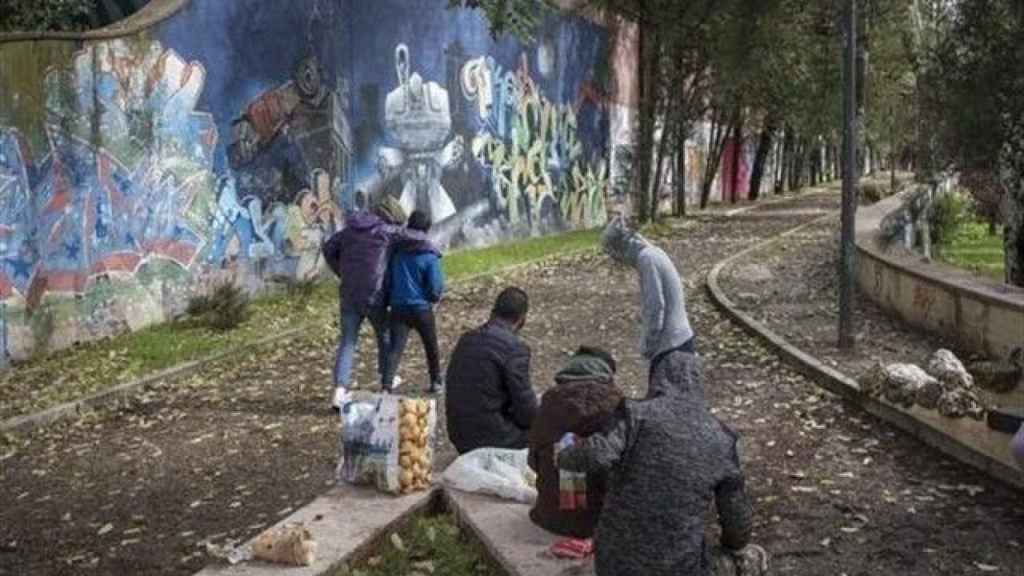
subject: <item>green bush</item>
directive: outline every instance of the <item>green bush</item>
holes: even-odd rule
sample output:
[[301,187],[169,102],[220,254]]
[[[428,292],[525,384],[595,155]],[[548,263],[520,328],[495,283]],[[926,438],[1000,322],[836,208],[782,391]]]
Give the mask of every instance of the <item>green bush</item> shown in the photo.
[[235,328],[247,319],[249,300],[243,290],[230,282],[226,282],[216,287],[210,295],[201,295],[193,297],[188,301],[187,314],[210,328],[221,331],[227,331]]
[[954,236],[960,227],[974,220],[973,204],[969,197],[958,192],[951,192],[941,195],[934,201],[930,217],[931,235],[932,243],[937,245],[945,243]]
[[89,28],[89,17],[96,8],[96,0],[0,0],[0,32],[29,31],[78,31]]

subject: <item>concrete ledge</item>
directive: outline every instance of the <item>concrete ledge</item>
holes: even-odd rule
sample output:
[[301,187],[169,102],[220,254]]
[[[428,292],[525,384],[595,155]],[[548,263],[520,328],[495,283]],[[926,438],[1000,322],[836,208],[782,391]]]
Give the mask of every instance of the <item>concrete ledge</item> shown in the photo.
[[446,489],[443,493],[449,510],[455,513],[461,525],[479,540],[491,556],[509,576],[593,576],[592,562],[564,560],[548,556],[546,552],[551,545],[561,538],[534,525],[529,518],[529,505],[451,489]]
[[195,576],[330,576],[368,558],[387,537],[417,515],[430,512],[433,507],[443,505],[455,515],[461,527],[479,541],[496,564],[510,576],[593,576],[592,562],[555,559],[544,552],[560,537],[533,525],[528,516],[528,505],[436,486],[433,490],[403,497],[385,496],[374,489],[340,485],[275,525],[279,527],[291,523],[301,523],[309,529],[318,544],[316,563],[307,567],[292,567],[253,560],[233,565],[222,563],[210,565]]
[[766,242],[744,250],[717,264],[708,275],[706,286],[713,302],[749,333],[759,338],[799,371],[815,383],[860,407],[869,413],[909,433],[925,443],[1018,489],[1024,489],[1024,472],[1016,467],[1009,449],[1010,436],[990,430],[983,422],[968,422],[949,419],[917,407],[907,412],[882,400],[869,397],[861,393],[858,384],[852,379],[797,348],[764,325],[742,311],[726,296],[719,283],[719,276],[724,268],[755,251],[769,247],[802,230],[820,222],[816,220],[782,234]]
[[[881,241],[881,226],[886,218],[903,210],[905,202],[916,192],[914,187],[860,211],[856,224],[856,245],[859,258],[857,280],[861,292],[886,309],[896,314],[909,324],[936,333],[955,334],[963,348],[1005,360],[1015,348],[1024,346],[1024,289],[988,280],[952,266],[888,252]],[[1013,399],[1007,399],[1009,406],[1024,400],[1024,386]]]
[[317,544],[316,562],[308,567],[293,567],[256,561],[243,562],[235,565],[221,564],[209,566],[195,576],[315,576],[328,575],[363,559],[391,532],[403,522],[420,513],[427,511],[439,496],[439,488],[402,497],[397,497],[381,494],[374,489],[340,485],[283,520],[275,526],[301,522],[311,533]]

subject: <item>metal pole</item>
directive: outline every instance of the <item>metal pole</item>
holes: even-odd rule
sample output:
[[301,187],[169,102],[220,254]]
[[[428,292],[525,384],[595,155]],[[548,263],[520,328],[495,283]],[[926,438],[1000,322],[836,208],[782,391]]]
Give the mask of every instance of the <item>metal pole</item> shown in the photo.
[[843,94],[844,123],[843,176],[842,194],[839,287],[839,349],[850,350],[854,347],[853,305],[855,270],[854,226],[857,203],[857,181],[858,177],[857,156],[857,92],[856,88],[857,62],[856,0],[846,0],[844,15],[845,24],[843,66],[845,84]]

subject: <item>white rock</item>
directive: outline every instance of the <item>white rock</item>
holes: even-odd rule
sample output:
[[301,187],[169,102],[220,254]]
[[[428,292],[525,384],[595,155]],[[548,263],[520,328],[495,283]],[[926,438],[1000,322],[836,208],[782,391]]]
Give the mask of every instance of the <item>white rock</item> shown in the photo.
[[920,392],[927,387],[933,387],[938,384],[937,380],[916,365],[910,364],[892,364],[886,368],[887,378],[885,389],[885,397],[892,403],[909,407],[915,403]]
[[928,373],[944,383],[948,386],[955,388],[963,388],[970,389],[974,387],[974,381],[972,376],[966,369],[962,363],[951,351],[944,349],[940,349],[933,354],[928,363]]

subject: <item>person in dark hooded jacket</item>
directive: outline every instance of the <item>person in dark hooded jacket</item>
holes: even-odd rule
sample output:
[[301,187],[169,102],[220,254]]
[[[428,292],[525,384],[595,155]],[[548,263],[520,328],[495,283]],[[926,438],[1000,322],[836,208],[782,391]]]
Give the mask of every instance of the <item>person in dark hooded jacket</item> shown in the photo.
[[378,350],[378,372],[383,383],[387,357],[390,345],[387,326],[387,305],[383,284],[392,249],[398,241],[409,247],[437,251],[424,232],[408,229],[403,226],[406,216],[399,202],[390,196],[384,196],[374,207],[373,212],[356,212],[347,216],[344,228],[325,243],[322,250],[326,263],[341,280],[339,291],[341,326],[341,335],[334,368],[334,393],[332,403],[334,409],[339,410],[347,398],[347,392],[351,385],[351,372],[358,342],[358,334],[363,321],[368,319],[374,328]]
[[561,469],[589,474],[610,469],[611,479],[595,535],[596,576],[711,576],[716,561],[705,538],[705,514],[711,502],[715,502],[722,531],[721,546],[737,555],[741,574],[762,574],[768,561],[762,548],[749,545],[752,527],[752,513],[738,456],[736,434],[710,413],[703,394],[695,355],[686,353],[669,355],[654,368],[648,397],[641,401],[625,401],[611,430],[579,441],[560,452],[557,463]]
[[556,534],[577,538],[591,538],[600,515],[608,483],[607,472],[601,471],[569,478],[556,467],[557,444],[568,432],[584,438],[595,433],[608,431],[615,422],[615,413],[624,398],[614,382],[616,364],[613,357],[604,350],[582,346],[555,376],[556,386],[543,395],[538,413],[528,435],[529,447],[529,465],[537,474],[538,499],[530,513],[531,520],[541,527]]

